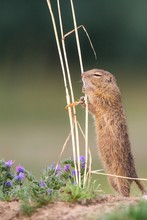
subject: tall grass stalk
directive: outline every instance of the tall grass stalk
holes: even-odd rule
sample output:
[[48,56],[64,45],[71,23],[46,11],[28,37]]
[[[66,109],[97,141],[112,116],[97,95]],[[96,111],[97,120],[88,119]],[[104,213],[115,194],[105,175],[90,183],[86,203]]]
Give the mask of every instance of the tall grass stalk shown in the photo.
[[[50,12],[51,17],[54,31],[57,47],[59,55],[62,71],[64,83],[65,88],[66,98],[67,105],[71,104],[70,103],[70,98],[67,82],[65,68],[60,44],[57,30],[55,19],[51,5],[51,1],[50,0],[46,0],[47,2],[48,7]],[[71,133],[72,144],[73,154],[74,161],[76,174],[76,183],[79,184],[78,181],[78,175],[76,161],[76,149],[75,142],[74,125],[72,119],[72,109],[70,108],[68,108],[69,119],[70,123]]]
[[123,179],[134,180],[147,181],[147,178],[139,178],[129,177],[118,175],[105,173],[101,172],[103,169],[101,170],[95,170],[91,171],[91,173],[101,175],[113,177],[122,178]]
[[[84,178],[83,187],[85,186],[87,179],[87,175],[88,159],[88,149],[89,151],[88,146],[88,111],[87,96],[85,95],[86,108],[85,115],[85,163]],[[77,47],[79,58],[81,73],[85,72],[84,71],[82,58],[80,44],[78,32],[78,28],[76,20],[75,10],[74,7],[73,0],[70,0],[71,5],[71,9],[73,18],[74,27],[75,31],[75,35],[76,39]],[[78,159],[78,163],[80,163],[79,158]]]
[[[73,153],[73,158],[75,167],[76,179],[77,184],[81,187],[81,179],[80,168],[81,170],[80,161],[80,153],[79,134],[78,125],[75,106],[73,105],[72,109],[71,110],[70,101],[70,95],[72,103],[74,103],[74,93],[73,91],[71,78],[68,60],[67,57],[65,42],[65,38],[64,34],[62,18],[60,6],[60,0],[57,0],[57,4],[59,20],[61,36],[62,40],[61,45],[62,43],[62,50],[60,43],[58,33],[54,16],[51,5],[51,1],[50,0],[46,0],[48,5],[51,16],[52,21],[55,35],[56,42],[60,60],[63,76],[65,89],[66,97],[66,101],[68,106],[68,111],[70,124],[71,132],[72,145]],[[87,96],[85,96],[86,107],[85,116],[85,162],[84,179],[82,184],[84,188],[86,183],[88,175],[87,169],[89,166],[89,171],[91,171],[91,166],[92,160],[90,151],[88,147],[88,111]],[[76,40],[79,59],[81,72],[82,73],[84,72],[80,44],[78,33],[78,29],[77,25],[75,12],[74,7],[73,0],[70,0],[72,14]],[[89,40],[89,35],[88,38]]]
[[[67,57],[65,42],[64,37],[63,26],[61,13],[60,4],[60,0],[57,0],[58,11],[60,27],[61,34],[62,40],[62,44],[63,52],[65,63],[67,74],[69,85],[70,92],[71,94],[71,99],[73,103],[75,99],[74,98],[74,94],[72,84],[70,73],[68,60]],[[80,159],[80,153],[79,140],[79,136],[77,123],[76,110],[75,106],[73,106],[73,117],[75,132],[76,151],[77,155],[78,167],[78,171],[79,171],[77,175],[78,175],[78,178],[79,186],[81,186],[81,179],[80,170],[81,172],[80,162],[79,157]],[[74,158],[75,163],[76,162],[76,158]]]
[[[89,158],[89,168],[88,166],[89,169],[87,173],[86,174],[86,181],[88,177],[88,185],[89,187],[91,176],[92,171],[91,173],[92,161],[92,157],[90,148],[88,148]],[[83,135],[84,141],[85,139],[85,135],[83,131],[79,122],[77,121],[79,129],[80,129],[81,133]],[[84,187],[86,183],[87,182],[84,182]],[[84,173],[85,175],[85,171],[84,169]]]

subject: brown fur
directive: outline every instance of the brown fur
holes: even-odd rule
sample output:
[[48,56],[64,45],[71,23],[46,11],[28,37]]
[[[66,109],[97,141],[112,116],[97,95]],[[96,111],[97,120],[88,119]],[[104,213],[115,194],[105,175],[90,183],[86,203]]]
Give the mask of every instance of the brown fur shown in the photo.
[[[137,178],[137,174],[135,169],[134,160],[131,151],[130,141],[129,140],[125,114],[122,104],[120,91],[116,83],[114,76],[110,73],[106,71],[98,69],[93,69],[82,74],[83,86],[83,92],[87,95],[88,99],[88,110],[94,117],[95,124],[96,128],[96,132],[98,137],[98,142],[101,160],[102,160],[106,173],[124,176]],[[109,177],[109,181],[113,188],[120,194],[126,197],[130,195],[130,187],[133,180],[129,180],[120,178],[113,177]],[[141,182],[137,179],[136,183],[142,192],[143,193],[145,192],[144,188]],[[81,104],[85,105],[84,104],[84,100],[85,99],[81,98]]]

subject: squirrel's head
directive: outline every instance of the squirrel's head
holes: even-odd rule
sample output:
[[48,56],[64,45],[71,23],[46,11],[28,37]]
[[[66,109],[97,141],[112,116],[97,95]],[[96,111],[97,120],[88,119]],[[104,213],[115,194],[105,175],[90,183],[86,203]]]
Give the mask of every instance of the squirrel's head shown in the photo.
[[82,73],[83,88],[82,90],[88,97],[93,96],[98,96],[100,95],[107,99],[116,99],[114,98],[120,96],[120,92],[118,87],[114,76],[110,73],[106,71],[99,69],[93,69],[86,72]]

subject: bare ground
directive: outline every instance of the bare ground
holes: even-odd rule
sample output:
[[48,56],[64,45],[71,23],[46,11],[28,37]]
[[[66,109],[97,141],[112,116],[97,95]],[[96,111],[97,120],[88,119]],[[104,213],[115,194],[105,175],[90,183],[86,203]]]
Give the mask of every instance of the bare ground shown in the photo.
[[95,201],[91,204],[87,205],[73,204],[69,203],[59,202],[52,204],[48,204],[47,206],[37,209],[37,211],[30,217],[25,216],[21,214],[20,207],[20,203],[16,201],[10,202],[4,202],[0,201],[0,220],[89,220],[96,219],[105,213],[109,213],[113,210],[118,209],[121,205],[126,206],[137,202],[140,201],[141,197],[136,197],[124,198],[116,197],[112,195],[108,195],[102,197],[96,201]]

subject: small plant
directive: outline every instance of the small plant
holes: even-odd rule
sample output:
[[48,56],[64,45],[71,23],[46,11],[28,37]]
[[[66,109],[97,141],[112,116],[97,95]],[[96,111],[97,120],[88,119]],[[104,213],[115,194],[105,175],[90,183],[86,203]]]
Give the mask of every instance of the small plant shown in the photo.
[[[74,161],[71,159],[69,159],[62,162],[62,163],[64,166],[62,174],[61,173],[62,178],[66,179],[64,180],[69,180],[69,182],[73,183],[71,184],[76,183],[75,179],[76,175],[76,169],[75,171]],[[84,176],[85,164],[85,158],[84,156],[80,156],[80,168],[81,182],[83,183]],[[77,172],[79,173],[78,169]],[[83,187],[83,185],[80,186]],[[88,167],[87,170],[88,172]]]
[[[18,200],[22,201],[21,211],[25,214],[30,215],[38,208],[45,205],[50,202],[58,201],[59,200],[71,202],[81,202],[85,201],[90,200],[98,195],[99,191],[97,187],[95,187],[95,182],[84,188],[78,186],[76,182],[76,173],[73,159],[67,159],[62,162],[57,166],[53,165],[49,166],[42,172],[40,181],[38,180],[30,173],[23,167],[19,164],[14,170],[13,168],[14,162],[11,160],[5,162],[4,160],[0,160],[0,200],[9,201],[14,200]],[[84,177],[85,163],[85,157],[80,155],[80,174],[82,181]]]
[[13,198],[18,197],[17,195],[21,196],[21,192],[23,189],[22,187],[24,179],[28,177],[29,179],[29,173],[22,167],[20,165],[16,167],[16,172],[13,172],[11,169],[11,168],[14,163],[12,160],[10,160],[6,162],[4,160],[0,160],[0,199],[3,200],[10,200]]
[[89,202],[93,199],[97,197],[100,192],[99,187],[99,185],[95,183],[97,182],[95,180],[94,182],[90,182],[92,183],[88,186],[84,188],[79,187],[77,184],[71,184],[71,182],[67,183],[67,184],[64,188],[64,189],[63,193],[64,192],[61,196],[61,197],[63,201],[72,202],[78,202],[83,204],[87,204]]

